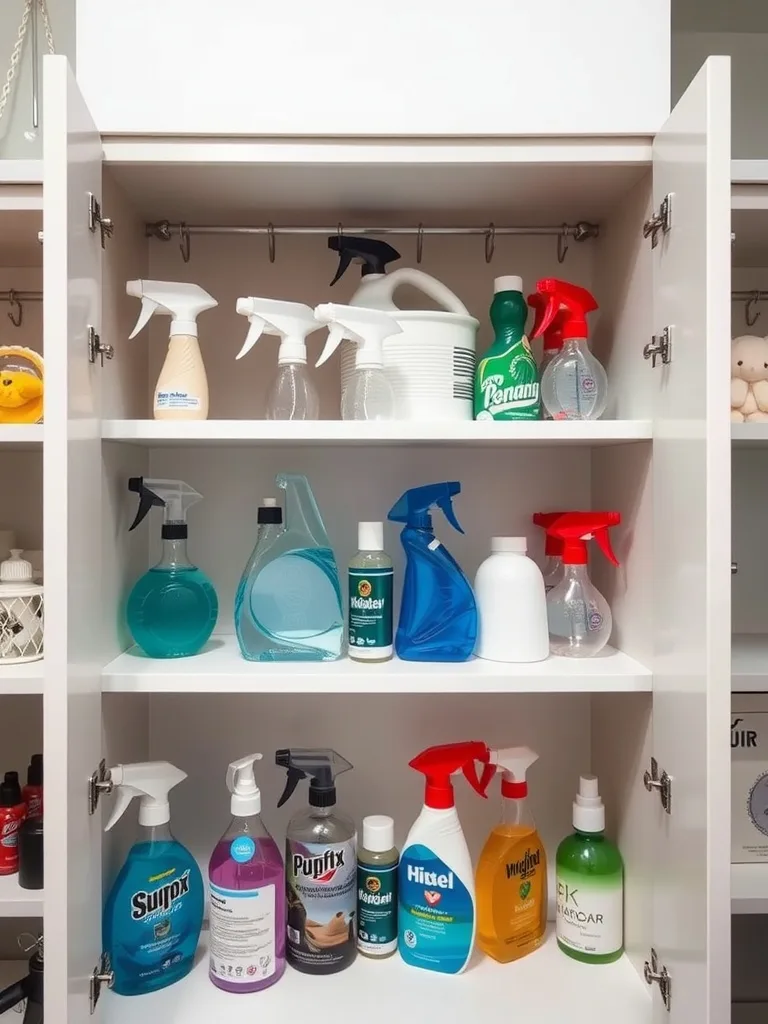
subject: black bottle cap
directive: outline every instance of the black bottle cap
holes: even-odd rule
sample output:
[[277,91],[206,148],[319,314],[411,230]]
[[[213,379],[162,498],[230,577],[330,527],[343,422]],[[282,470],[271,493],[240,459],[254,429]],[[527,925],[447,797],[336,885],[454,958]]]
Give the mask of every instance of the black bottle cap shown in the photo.
[[33,754],[27,772],[27,785],[38,786],[43,785],[43,754]]
[[269,501],[271,504],[263,504],[259,506],[257,516],[257,522],[261,525],[278,525],[282,524],[283,520],[282,510],[281,506],[277,505],[274,499],[264,499],[265,502]]
[[161,531],[161,535],[162,539],[175,540],[187,539],[188,535],[188,526],[185,524],[163,524]]
[[10,807],[18,805],[22,802],[21,788],[19,784],[19,779],[17,771],[5,772],[4,780],[0,785],[0,806],[5,807]]
[[315,780],[312,780],[309,788],[309,801],[310,806],[323,808],[336,805],[337,800],[336,785],[320,787]]

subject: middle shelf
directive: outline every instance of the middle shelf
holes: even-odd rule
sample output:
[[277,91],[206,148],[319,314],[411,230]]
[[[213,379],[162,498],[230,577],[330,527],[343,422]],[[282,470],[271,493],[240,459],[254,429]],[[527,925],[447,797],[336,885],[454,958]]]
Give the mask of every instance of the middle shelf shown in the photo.
[[43,913],[44,898],[42,890],[31,890],[20,888],[18,874],[0,876],[0,918],[42,917]]

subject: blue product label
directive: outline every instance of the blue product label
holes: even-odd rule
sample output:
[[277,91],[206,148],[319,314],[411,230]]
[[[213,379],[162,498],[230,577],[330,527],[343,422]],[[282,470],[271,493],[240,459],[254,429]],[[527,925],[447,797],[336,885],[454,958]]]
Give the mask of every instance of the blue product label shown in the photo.
[[248,836],[238,836],[232,843],[230,847],[230,854],[233,860],[239,863],[245,863],[251,860],[255,854],[256,850],[256,845],[253,839]]
[[422,845],[416,844],[407,848],[400,862],[398,883],[399,891],[398,947],[402,958],[411,965],[454,975],[463,969],[471,953],[474,929],[474,906],[472,897],[464,884],[433,851]]

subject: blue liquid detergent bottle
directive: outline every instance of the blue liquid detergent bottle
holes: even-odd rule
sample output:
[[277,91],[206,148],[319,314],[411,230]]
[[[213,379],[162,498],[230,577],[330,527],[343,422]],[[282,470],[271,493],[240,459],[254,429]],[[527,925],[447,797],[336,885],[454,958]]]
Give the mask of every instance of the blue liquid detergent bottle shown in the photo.
[[326,661],[339,659],[342,651],[343,623],[341,592],[338,569],[320,513],[306,476],[294,474],[281,474],[276,477],[276,485],[285,491],[285,525],[282,510],[273,497],[264,499],[257,513],[258,528],[256,545],[242,575],[235,599],[235,628],[243,657],[252,661]]
[[461,662],[469,659],[474,651],[478,630],[478,614],[472,587],[457,562],[435,536],[430,509],[438,506],[454,528],[463,533],[452,507],[452,498],[460,492],[462,486],[456,481],[433,484],[411,489],[404,493],[388,514],[389,520],[406,524],[400,538],[407,558],[399,621],[395,642],[396,653],[402,660],[449,662]]
[[108,896],[103,915],[103,943],[114,972],[114,992],[123,995],[138,995],[164,988],[186,976],[192,968],[202,925],[204,896],[202,876],[195,860],[186,848],[171,835],[168,792],[188,776],[169,762],[146,762],[116,766],[111,769],[111,780],[117,792],[116,806],[105,828],[109,831],[123,814],[134,797],[140,797],[139,822],[140,836],[130,851]]

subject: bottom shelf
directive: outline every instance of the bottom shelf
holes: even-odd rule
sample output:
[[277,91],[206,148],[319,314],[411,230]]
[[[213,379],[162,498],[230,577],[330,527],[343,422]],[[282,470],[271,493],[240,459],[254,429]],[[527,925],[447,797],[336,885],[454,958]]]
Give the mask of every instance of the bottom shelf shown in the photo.
[[286,1020],[314,1017],[323,1004],[329,1016],[360,1016],[369,1024],[388,1024],[403,1016],[446,1024],[463,1024],[502,1017],[513,1007],[516,1020],[543,1021],[569,1020],[569,1024],[620,1021],[624,1024],[647,1024],[650,1017],[650,991],[625,956],[617,963],[596,968],[573,961],[558,950],[552,927],[545,946],[516,963],[503,966],[481,956],[463,976],[455,978],[407,967],[397,955],[381,963],[360,957],[347,971],[321,978],[305,975],[288,968],[283,979],[271,988],[246,998],[217,990],[208,979],[207,933],[203,933],[194,969],[186,979],[159,992],[136,998],[108,993],[109,1006],[104,1018],[112,1024],[136,1024],[136,1020],[161,1021],[165,1024],[211,1024],[257,1013],[262,1024],[283,1024]]

